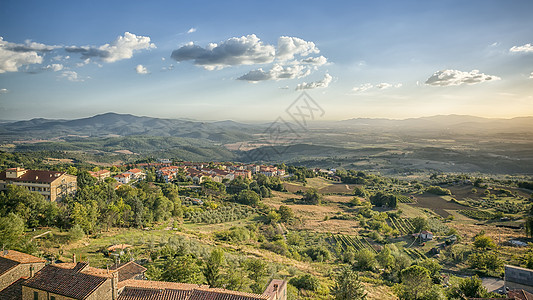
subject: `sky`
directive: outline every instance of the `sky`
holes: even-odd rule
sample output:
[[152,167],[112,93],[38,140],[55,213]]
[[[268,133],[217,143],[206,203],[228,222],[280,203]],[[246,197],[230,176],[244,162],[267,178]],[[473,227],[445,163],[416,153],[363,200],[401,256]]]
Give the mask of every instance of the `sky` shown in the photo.
[[211,1],[38,1],[2,0],[0,4],[0,120],[17,120],[39,118],[72,119],[110,112],[167,118],[188,118],[202,120],[270,121],[280,116],[305,91],[323,111],[322,120],[339,120],[353,118],[404,118],[450,114],[505,118],[533,115],[533,1],[476,1]]

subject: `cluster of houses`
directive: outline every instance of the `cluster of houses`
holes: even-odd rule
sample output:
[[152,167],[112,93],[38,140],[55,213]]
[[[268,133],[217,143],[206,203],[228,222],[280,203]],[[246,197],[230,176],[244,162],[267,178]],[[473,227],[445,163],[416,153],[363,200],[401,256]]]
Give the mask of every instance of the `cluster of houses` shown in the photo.
[[287,285],[285,280],[273,279],[262,294],[256,294],[240,292],[217,288],[212,288],[208,285],[146,280],[145,273],[147,269],[133,261],[112,265],[105,269],[91,267],[88,262],[77,262],[75,255],[72,262],[50,263],[44,259],[13,250],[0,251],[0,299],[13,300],[49,300],[72,299],[97,300],[103,299],[116,300],[161,300],[165,299],[186,300],[208,299],[241,300],[287,300]]
[[[207,180],[218,182],[230,181],[238,177],[251,179],[254,174],[262,174],[268,177],[280,177],[285,175],[285,170],[273,166],[250,164],[212,163],[180,162],[173,164],[168,160],[161,160],[156,163],[143,163],[137,164],[132,169],[112,177],[120,183],[125,184],[146,178],[146,174],[142,169],[155,168],[157,177],[167,183],[175,181],[179,174],[183,174],[187,180],[191,181],[197,185]],[[106,169],[88,173],[99,180],[111,177],[111,172]]]
[[253,174],[263,174],[268,177],[283,176],[285,175],[285,170],[272,166],[257,165],[253,164],[241,165],[237,165],[223,164],[225,163],[207,165],[202,163],[194,163],[184,162],[176,165],[160,167],[157,171],[157,176],[167,183],[175,180],[179,173],[182,171],[186,178],[194,183],[199,184],[206,180],[210,180],[217,182],[230,181],[238,177],[251,179]]

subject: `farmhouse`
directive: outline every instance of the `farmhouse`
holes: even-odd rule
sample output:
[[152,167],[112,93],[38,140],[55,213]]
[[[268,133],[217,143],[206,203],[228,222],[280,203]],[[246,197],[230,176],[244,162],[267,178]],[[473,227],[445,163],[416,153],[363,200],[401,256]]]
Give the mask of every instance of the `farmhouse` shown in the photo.
[[89,171],[89,174],[93,177],[101,181],[102,181],[106,178],[110,177],[111,176],[111,172],[108,170],[107,170],[103,169],[105,170],[100,170],[95,172]]

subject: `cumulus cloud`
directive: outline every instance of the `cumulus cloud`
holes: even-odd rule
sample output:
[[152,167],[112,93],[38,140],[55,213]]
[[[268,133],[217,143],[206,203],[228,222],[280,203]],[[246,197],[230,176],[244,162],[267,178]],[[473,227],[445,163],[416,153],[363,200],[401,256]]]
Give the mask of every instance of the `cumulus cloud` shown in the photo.
[[319,88],[324,88],[328,87],[332,80],[332,76],[327,73],[326,73],[323,79],[322,80],[308,83],[304,82],[300,84],[297,85],[296,90],[312,89]]
[[77,72],[73,71],[65,71],[61,74],[60,78],[64,78],[70,81],[77,82],[81,82],[85,80],[79,76]]
[[383,90],[391,88],[398,88],[404,86],[400,83],[396,84],[386,83],[381,83],[374,85],[370,83],[366,83],[356,87],[352,88],[352,91],[358,93],[364,92],[375,88],[376,89]]
[[465,84],[470,85],[476,84],[488,81],[500,80],[500,78],[496,76],[488,75],[482,73],[478,70],[474,70],[470,72],[465,72],[457,70],[448,70],[444,70],[436,72],[430,77],[426,80],[425,84],[435,86],[452,86]]
[[318,56],[320,57],[311,57],[301,60],[301,63],[310,64],[319,66],[323,65],[327,63],[327,58],[323,56]]
[[9,92],[9,90],[5,88],[1,88],[0,90],[0,94],[4,94]]
[[55,46],[49,46],[42,44],[28,41],[24,44],[11,43],[3,40],[3,37],[0,37],[0,73],[11,72],[17,72],[19,68],[25,65],[36,64],[41,64],[44,58],[37,53],[39,52],[47,52],[57,47]]
[[533,45],[528,43],[522,46],[514,46],[509,50],[510,52],[519,53],[533,53]]
[[533,79],[533,73],[532,71],[529,77],[531,79]]
[[283,66],[279,64],[275,64],[270,70],[265,71],[261,68],[253,70],[242,76],[236,79],[239,80],[243,80],[251,82],[255,82],[267,80],[277,80],[286,79],[301,78],[309,75],[311,71],[307,68],[301,65]]
[[356,87],[352,88],[352,91],[357,92],[363,92],[368,90],[374,87],[373,86],[371,83],[366,83],[364,84],[363,84],[358,87]]
[[273,61],[275,56],[275,48],[270,45],[266,45],[254,34],[240,37],[233,37],[219,44],[212,43],[204,48],[191,42],[173,51],[171,57],[179,62],[183,61],[192,60],[195,64],[203,67],[208,70],[220,69],[229,66],[269,63]]
[[52,64],[51,65],[47,65],[47,66],[42,68],[45,70],[51,70],[55,72],[57,72],[63,70],[64,66],[61,64]]
[[278,40],[278,45],[277,50],[276,57],[281,60],[288,60],[293,59],[295,55],[306,56],[313,53],[319,53],[318,49],[313,42],[309,42],[299,38],[295,37],[282,36]]
[[139,74],[147,74],[149,73],[146,67],[140,64],[138,65],[137,65],[135,69],[138,75]]
[[98,58],[104,62],[114,62],[120,60],[132,58],[134,50],[135,51],[148,49],[157,47],[152,43],[150,41],[150,37],[144,36],[138,36],[129,32],[125,32],[123,36],[120,36],[110,43],[98,47],[88,46],[81,46],[83,47],[74,46],[66,47],[65,50],[71,53],[82,53],[82,59],[86,59],[94,57]]
[[191,28],[187,31],[187,35],[188,34],[196,32],[197,29],[195,28]]

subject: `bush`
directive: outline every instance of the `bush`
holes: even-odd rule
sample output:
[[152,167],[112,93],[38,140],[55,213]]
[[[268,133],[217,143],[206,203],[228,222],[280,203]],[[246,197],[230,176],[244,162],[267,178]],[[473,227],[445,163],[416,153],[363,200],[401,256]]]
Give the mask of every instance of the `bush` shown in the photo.
[[303,289],[317,292],[320,288],[320,280],[314,276],[313,276],[309,274],[304,275],[292,278],[289,281],[289,283],[299,289]]
[[68,236],[70,241],[73,242],[77,241],[85,237],[85,234],[83,230],[80,225],[76,224],[69,230],[69,234]]
[[431,186],[426,189],[426,192],[437,195],[450,195],[452,194],[450,190],[448,189],[443,188],[438,186]]

